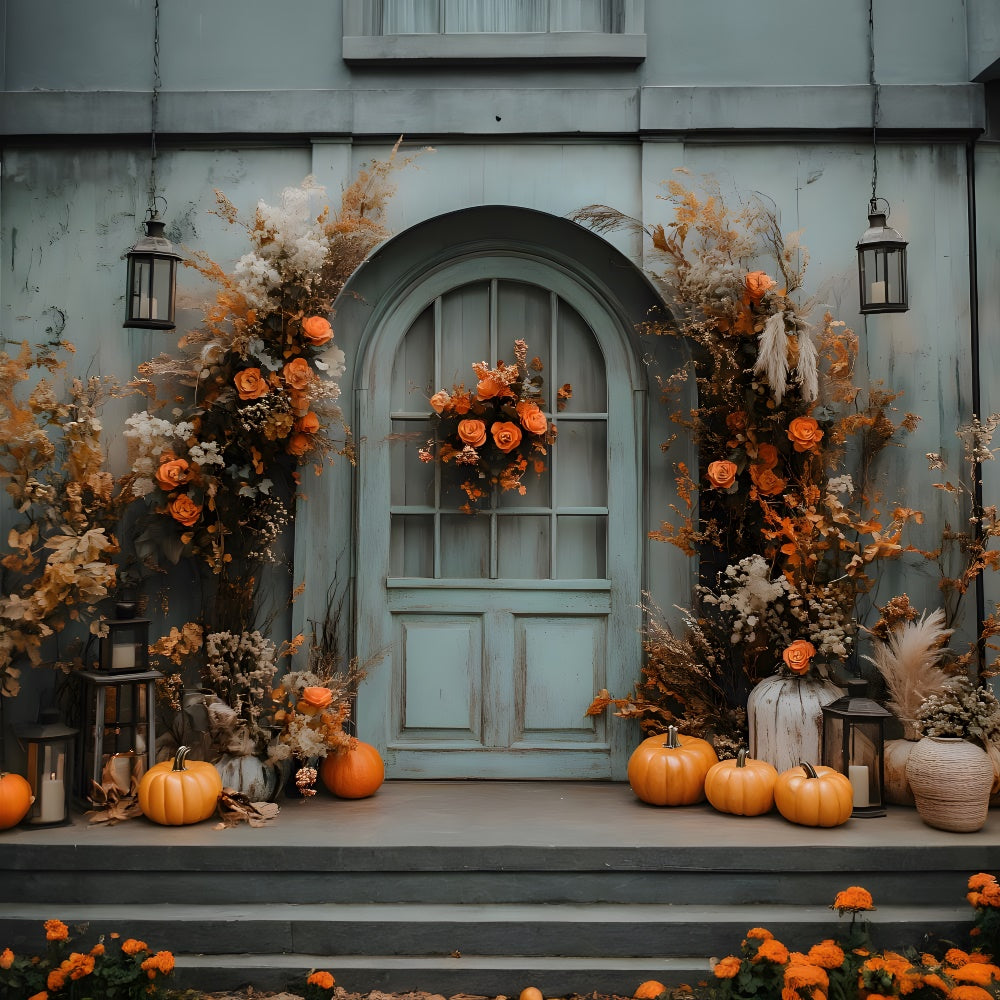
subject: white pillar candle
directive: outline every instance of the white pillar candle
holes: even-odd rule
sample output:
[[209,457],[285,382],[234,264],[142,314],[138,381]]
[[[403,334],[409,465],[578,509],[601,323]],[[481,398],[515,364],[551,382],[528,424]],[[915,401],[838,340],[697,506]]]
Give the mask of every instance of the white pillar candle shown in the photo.
[[116,786],[121,790],[126,792],[130,789],[132,773],[132,756],[128,754],[116,754],[111,756],[108,767],[109,773]]
[[114,670],[130,670],[134,669],[136,664],[135,649],[134,645],[130,643],[128,644],[117,644],[112,647],[112,661],[111,668]]
[[853,807],[866,807],[870,805],[869,794],[869,770],[867,766],[861,765],[849,765],[849,777],[853,790]]
[[52,823],[61,822],[65,817],[65,789],[63,780],[57,778],[55,772],[51,772],[49,776],[41,780],[40,803],[40,809],[37,823]]
[[876,281],[871,284],[869,300],[873,304],[886,302],[886,281]]

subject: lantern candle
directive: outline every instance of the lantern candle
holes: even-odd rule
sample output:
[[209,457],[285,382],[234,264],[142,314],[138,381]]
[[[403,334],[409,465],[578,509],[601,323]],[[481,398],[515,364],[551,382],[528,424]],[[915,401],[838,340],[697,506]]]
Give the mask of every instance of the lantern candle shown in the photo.
[[112,662],[111,666],[112,670],[135,670],[136,662],[135,646],[129,642],[128,644],[115,644],[112,649]]
[[65,789],[63,780],[58,778],[55,772],[50,772],[49,776],[41,781],[40,798],[40,811],[37,823],[59,823],[65,818]]
[[853,791],[853,807],[869,807],[869,768],[864,765],[849,765],[849,776]]
[[871,284],[869,301],[874,304],[876,303],[883,304],[886,302],[886,281],[876,281]]

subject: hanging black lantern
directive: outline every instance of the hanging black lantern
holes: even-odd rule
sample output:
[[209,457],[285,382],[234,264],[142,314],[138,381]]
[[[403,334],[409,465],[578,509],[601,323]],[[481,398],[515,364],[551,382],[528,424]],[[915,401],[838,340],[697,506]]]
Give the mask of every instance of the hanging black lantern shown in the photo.
[[146,234],[128,252],[127,290],[126,294],[127,314],[123,327],[168,330],[175,329],[176,266],[181,257],[164,235],[165,223],[155,213],[143,223]]
[[847,681],[848,694],[822,708],[823,720],[822,763],[846,775],[851,782],[854,792],[852,817],[885,816],[884,783],[884,728],[886,719],[893,717],[891,713],[867,696],[867,681],[862,678],[853,678]]
[[906,250],[907,244],[898,231],[887,225],[887,212],[878,211],[878,202],[885,200],[872,197],[869,206],[869,226],[857,244],[860,296],[860,311],[864,314],[895,312],[908,311]]

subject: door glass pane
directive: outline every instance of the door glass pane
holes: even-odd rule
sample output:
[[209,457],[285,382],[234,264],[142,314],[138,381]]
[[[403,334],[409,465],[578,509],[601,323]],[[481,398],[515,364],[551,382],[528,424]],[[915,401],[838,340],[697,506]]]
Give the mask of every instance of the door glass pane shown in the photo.
[[399,348],[393,365],[391,407],[393,412],[429,412],[429,398],[440,387],[434,385],[434,344],[433,307],[428,307],[414,322]]
[[389,575],[404,577],[433,577],[433,515],[391,515],[389,567]]
[[550,519],[546,516],[521,515],[523,516],[498,517],[498,577],[502,579],[547,579],[551,577],[550,558]]
[[607,575],[607,538],[606,517],[602,515],[590,515],[557,517],[557,579],[605,579]]
[[489,547],[490,519],[488,515],[457,514],[441,516],[441,576],[447,578],[467,578],[480,579],[489,577]]
[[558,384],[571,383],[572,395],[565,408],[565,412],[591,412],[602,413],[607,411],[607,393],[604,358],[595,337],[577,312],[564,302],[560,301],[558,321]]
[[550,385],[553,360],[550,344],[551,318],[551,296],[548,290],[539,287],[518,282],[499,282],[497,292],[497,312],[498,342],[502,359],[509,364],[514,363],[513,345],[515,340],[522,339],[527,342],[529,367],[536,356],[544,367],[540,373],[530,372],[541,376],[544,395],[543,409],[551,410],[551,396]]
[[613,28],[612,7],[616,5],[616,0],[550,0],[552,11],[552,31],[583,31],[608,33],[619,29]]
[[429,428],[427,420],[409,420],[393,419],[393,438],[389,443],[391,470],[390,502],[393,506],[412,505],[433,505],[435,501],[434,486],[435,464],[422,462],[419,457],[419,449],[429,437]]
[[558,423],[558,438],[555,446],[556,456],[556,506],[607,506],[607,429],[605,421],[586,421],[564,420]]
[[547,508],[551,506],[551,473],[548,468],[540,475],[536,474],[530,466],[522,475],[522,484],[526,490],[525,496],[520,495],[516,489],[499,492],[497,499],[497,506],[501,509],[514,509],[527,507],[536,508],[542,507]]
[[450,292],[442,298],[442,355],[440,359],[441,384],[435,388],[451,389],[453,385],[464,384],[467,389],[475,389],[476,378],[471,366],[474,362],[485,361],[491,365],[495,359],[490,359],[489,322],[489,282],[480,282],[463,286]]

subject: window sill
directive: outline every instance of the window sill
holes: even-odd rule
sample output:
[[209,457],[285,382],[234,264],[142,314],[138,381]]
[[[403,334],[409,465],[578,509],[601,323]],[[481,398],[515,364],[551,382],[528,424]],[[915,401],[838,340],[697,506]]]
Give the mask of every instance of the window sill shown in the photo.
[[410,65],[427,65],[470,62],[490,64],[545,62],[638,64],[646,58],[646,34],[617,34],[589,32],[523,33],[415,34],[375,36],[343,36],[343,60],[351,65],[374,65],[390,63]]

